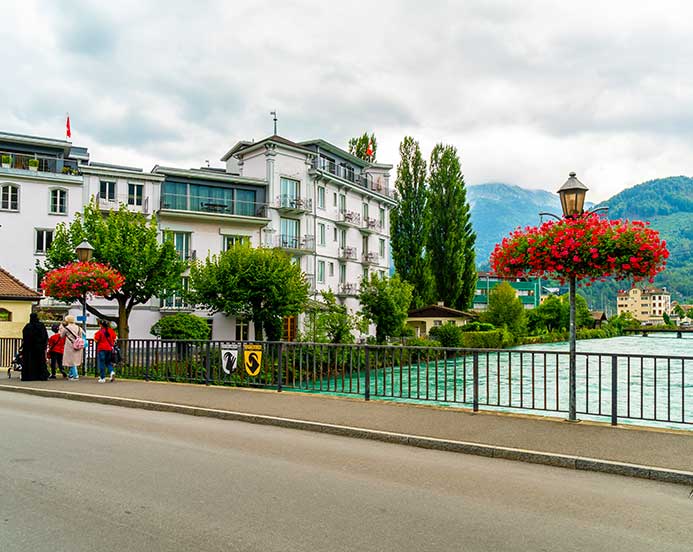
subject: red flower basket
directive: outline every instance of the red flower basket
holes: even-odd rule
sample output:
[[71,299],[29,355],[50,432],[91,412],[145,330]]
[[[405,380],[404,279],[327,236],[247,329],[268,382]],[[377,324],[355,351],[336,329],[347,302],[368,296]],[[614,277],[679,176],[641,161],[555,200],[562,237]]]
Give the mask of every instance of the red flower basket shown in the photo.
[[669,254],[664,241],[659,238],[658,232],[650,228],[648,223],[637,221],[608,220],[593,213],[586,213],[580,216],[563,218],[559,221],[549,221],[537,227],[518,228],[495,247],[490,259],[491,266],[497,275],[511,277],[543,276],[556,278],[563,284],[573,275],[578,280],[592,282],[612,277],[619,280],[630,279],[636,282],[647,279],[651,282],[656,274],[664,270]]
[[118,291],[124,283],[124,278],[119,272],[103,264],[92,262],[76,262],[48,272],[41,283],[41,287],[46,295],[65,300],[76,300],[86,296],[100,296],[107,297]]

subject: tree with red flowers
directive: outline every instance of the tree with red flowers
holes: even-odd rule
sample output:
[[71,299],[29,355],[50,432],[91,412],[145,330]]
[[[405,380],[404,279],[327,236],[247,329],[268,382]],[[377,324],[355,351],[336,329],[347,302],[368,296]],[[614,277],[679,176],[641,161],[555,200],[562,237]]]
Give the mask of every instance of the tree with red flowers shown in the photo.
[[652,281],[655,275],[664,270],[669,253],[665,242],[659,238],[658,232],[650,228],[648,223],[638,221],[608,220],[594,213],[586,213],[572,217],[566,217],[558,221],[549,221],[538,227],[518,228],[495,247],[490,260],[491,266],[497,275],[512,277],[554,277],[563,283],[573,278],[588,285],[592,282],[612,277],[618,280],[630,279],[635,282],[646,280]]
[[58,299],[70,301],[81,300],[86,297],[100,296],[109,299],[121,288],[125,280],[120,273],[106,265],[94,262],[75,262],[48,272],[44,277],[41,283],[41,287],[45,294]]

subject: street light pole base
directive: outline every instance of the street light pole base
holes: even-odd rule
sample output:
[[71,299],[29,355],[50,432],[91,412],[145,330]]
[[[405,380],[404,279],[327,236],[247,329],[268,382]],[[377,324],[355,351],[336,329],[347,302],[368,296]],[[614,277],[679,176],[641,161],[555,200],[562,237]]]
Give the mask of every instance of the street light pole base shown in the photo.
[[569,419],[564,419],[564,422],[573,423],[579,423],[583,420],[577,419],[573,420]]

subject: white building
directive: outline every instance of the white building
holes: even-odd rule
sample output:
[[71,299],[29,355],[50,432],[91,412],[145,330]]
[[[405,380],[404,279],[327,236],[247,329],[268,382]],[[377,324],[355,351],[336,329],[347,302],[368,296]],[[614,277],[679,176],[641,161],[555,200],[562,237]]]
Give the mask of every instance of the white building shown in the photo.
[[[94,195],[104,212],[122,203],[149,216],[155,214],[162,232],[171,235],[182,258],[193,260],[221,252],[239,240],[246,240],[254,246],[276,247],[287,251],[306,273],[314,297],[324,290],[332,290],[353,311],[359,310],[357,297],[360,280],[374,270],[383,275],[390,274],[389,213],[395,203],[388,179],[392,165],[370,164],[320,139],[296,143],[276,135],[257,142],[240,141],[221,158],[226,168],[180,169],[156,165],[150,174],[135,168],[89,162],[87,151],[68,142],[12,135],[0,135],[0,150],[7,151],[13,160],[36,153],[36,147],[51,160],[34,172],[13,161],[13,167],[0,170],[0,225],[0,243],[3,253],[0,263],[30,286],[37,286],[34,265],[49,245],[56,222],[69,221]],[[190,309],[179,297],[167,297],[135,308],[130,318],[130,337],[149,337],[149,329],[163,314]],[[245,321],[229,319],[219,314],[209,318],[214,339],[254,338]],[[16,247],[6,228],[32,242]],[[285,328],[288,339],[296,334],[297,320],[287,320]],[[14,216],[32,210],[32,217]],[[44,199],[45,211],[37,208]],[[71,174],[62,175],[63,165]],[[187,286],[187,273],[182,276]]]

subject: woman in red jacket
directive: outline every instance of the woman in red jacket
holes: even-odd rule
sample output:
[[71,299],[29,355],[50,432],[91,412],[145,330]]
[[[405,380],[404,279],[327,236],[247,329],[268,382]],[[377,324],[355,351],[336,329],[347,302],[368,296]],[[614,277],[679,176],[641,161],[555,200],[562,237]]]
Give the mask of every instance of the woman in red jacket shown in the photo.
[[65,342],[65,337],[59,334],[59,324],[53,324],[51,328],[53,333],[48,340],[48,350],[47,350],[51,373],[49,379],[56,379],[56,368],[60,370],[63,378],[68,378],[67,374],[63,368],[62,364]]
[[115,369],[112,360],[112,353],[117,337],[116,333],[110,326],[109,321],[101,320],[101,327],[94,336],[94,340],[97,345],[97,363],[99,370],[100,377],[98,382],[103,384],[106,380],[106,371],[108,370],[110,377],[109,379],[112,383],[115,379]]

